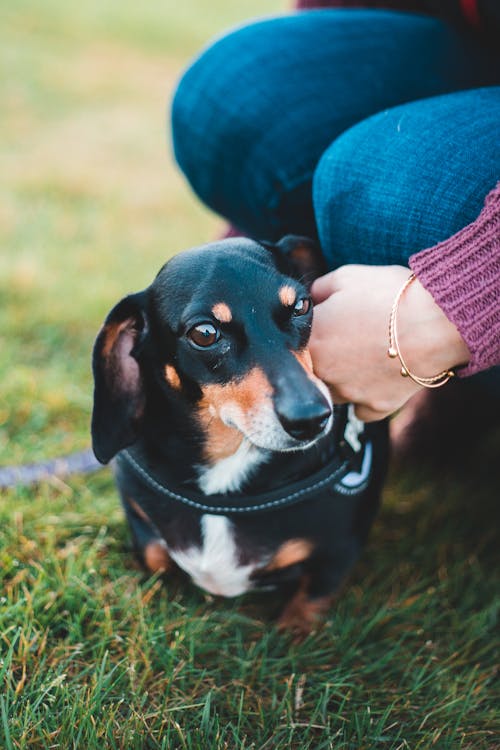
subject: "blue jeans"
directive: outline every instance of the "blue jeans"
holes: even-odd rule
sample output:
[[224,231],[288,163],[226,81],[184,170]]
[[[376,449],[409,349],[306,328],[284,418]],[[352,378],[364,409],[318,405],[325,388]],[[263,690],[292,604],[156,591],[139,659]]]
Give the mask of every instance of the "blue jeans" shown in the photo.
[[259,21],[229,33],[204,51],[185,72],[174,97],[172,112],[173,146],[178,163],[201,200],[252,237],[273,240],[289,232],[317,236],[331,268],[347,263],[405,264],[411,254],[447,238],[477,218],[486,195],[500,177],[500,55],[481,46],[475,38],[431,17],[401,12],[333,9],[304,12]]

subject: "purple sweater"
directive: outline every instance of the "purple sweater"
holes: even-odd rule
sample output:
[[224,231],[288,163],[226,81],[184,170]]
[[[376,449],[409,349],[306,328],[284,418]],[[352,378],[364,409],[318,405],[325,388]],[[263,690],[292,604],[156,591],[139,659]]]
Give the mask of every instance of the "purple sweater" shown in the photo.
[[375,8],[420,13],[435,16],[443,19],[458,26],[473,28],[479,33],[492,41],[498,41],[498,35],[500,31],[500,5],[497,0],[298,0],[295,4],[298,9],[307,9],[341,7],[346,8]]
[[[443,242],[412,255],[409,260],[410,267],[460,333],[472,355],[467,366],[460,369],[456,374],[465,377],[500,364],[500,182],[486,197],[484,209],[474,222]],[[500,25],[500,3],[496,0],[437,0],[298,0],[295,7],[302,9],[336,7],[373,7],[422,12],[441,17],[452,22],[474,27],[477,32],[498,36]]]
[[460,333],[471,353],[471,358],[467,366],[457,371],[460,376],[471,375],[500,363],[500,182],[488,195],[484,207],[476,220],[445,241],[412,255],[409,260],[410,267]]

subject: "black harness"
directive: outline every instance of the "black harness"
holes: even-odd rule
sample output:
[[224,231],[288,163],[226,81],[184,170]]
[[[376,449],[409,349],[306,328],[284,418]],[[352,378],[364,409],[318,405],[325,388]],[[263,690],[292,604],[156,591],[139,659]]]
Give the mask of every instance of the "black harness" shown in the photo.
[[329,487],[335,492],[345,495],[357,495],[366,489],[372,475],[372,443],[366,437],[364,424],[355,417],[352,405],[334,406],[334,436],[333,457],[319,470],[303,479],[287,484],[280,488],[257,494],[247,493],[242,494],[230,493],[209,495],[210,504],[207,503],[207,496],[190,488],[187,493],[185,487],[179,487],[158,477],[144,467],[128,448],[123,450],[116,457],[117,465],[129,468],[137,477],[153,491],[172,501],[189,507],[195,510],[216,515],[261,513],[286,507],[308,500],[320,490]]

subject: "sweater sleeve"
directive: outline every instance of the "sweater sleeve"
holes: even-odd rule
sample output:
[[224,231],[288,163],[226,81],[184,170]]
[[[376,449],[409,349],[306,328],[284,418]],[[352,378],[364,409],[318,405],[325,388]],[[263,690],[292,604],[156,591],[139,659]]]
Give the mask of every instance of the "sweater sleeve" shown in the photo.
[[488,195],[483,209],[476,220],[445,241],[411,256],[409,260],[409,266],[443,311],[449,320],[455,325],[468,347],[471,355],[468,365],[460,369],[457,374],[465,377],[500,364],[500,182]]
[[484,39],[490,37],[496,50],[500,33],[500,5],[497,0],[295,0],[295,8],[302,10],[325,8],[375,8],[425,14],[444,19],[461,27],[468,27],[477,31],[482,34]]

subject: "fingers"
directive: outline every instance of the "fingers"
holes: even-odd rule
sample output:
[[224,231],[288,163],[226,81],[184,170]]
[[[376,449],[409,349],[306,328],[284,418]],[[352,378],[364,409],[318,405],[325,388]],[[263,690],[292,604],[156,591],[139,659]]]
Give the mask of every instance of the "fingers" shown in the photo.
[[389,416],[390,412],[386,413],[375,410],[367,406],[363,405],[356,405],[354,411],[357,418],[364,422],[369,422],[378,421],[383,419],[388,416]]
[[[391,415],[392,411],[381,411],[363,404],[354,404],[354,411],[357,418],[364,422],[368,422],[379,421]],[[330,386],[329,388],[333,403],[337,405],[351,403],[353,399],[345,398],[335,389]]]
[[372,267],[366,267],[353,264],[345,265],[318,278],[314,281],[311,289],[311,293],[314,303],[318,304],[326,299],[333,294],[340,291],[345,288],[352,278],[353,273],[357,275],[370,273]]
[[336,390],[331,387],[329,387],[329,388],[333,403],[338,405],[343,404],[349,403],[349,400],[341,396]]
[[354,264],[343,266],[317,279],[312,286],[311,293],[315,306],[312,330],[309,346],[316,375],[326,383],[330,389],[334,404],[354,403],[356,416],[363,421],[369,422],[381,420],[397,410],[413,393],[416,385],[411,382],[404,382],[394,364],[387,356],[387,333],[390,310],[397,290],[407,278],[408,269],[399,266],[378,268]]
[[[392,412],[390,411],[386,412],[378,410],[363,404],[354,404],[354,411],[357,418],[364,422],[368,422],[379,421],[389,416]],[[335,389],[329,386],[330,393],[334,404],[337,405],[352,403],[352,399],[345,398]]]
[[311,290],[311,295],[315,304],[318,304],[326,300],[330,295],[339,290],[339,287],[337,277],[337,272],[333,271],[315,280],[312,285]]

